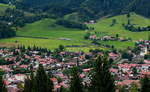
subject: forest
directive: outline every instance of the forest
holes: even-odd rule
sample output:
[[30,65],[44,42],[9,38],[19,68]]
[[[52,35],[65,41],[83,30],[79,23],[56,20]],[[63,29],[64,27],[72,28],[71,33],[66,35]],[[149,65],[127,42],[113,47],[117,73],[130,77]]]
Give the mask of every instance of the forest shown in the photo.
[[[15,3],[17,7],[18,8],[23,9],[27,11],[39,12],[43,12],[52,13],[56,15],[57,16],[63,16],[67,14],[73,13],[74,12],[78,12],[80,17],[83,17],[89,19],[94,19],[98,18],[102,16],[110,15],[111,16],[124,13],[131,12],[135,12],[141,15],[148,17],[150,17],[150,11],[148,10],[150,6],[150,4],[149,0],[115,0],[41,0],[24,0],[21,2],[17,2]],[[27,6],[29,7],[26,7]]]

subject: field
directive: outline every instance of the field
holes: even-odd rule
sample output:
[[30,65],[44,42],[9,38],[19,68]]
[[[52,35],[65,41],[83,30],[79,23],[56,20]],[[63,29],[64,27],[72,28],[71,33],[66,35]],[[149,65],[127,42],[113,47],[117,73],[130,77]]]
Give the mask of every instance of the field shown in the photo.
[[[53,50],[59,46],[60,45],[66,45],[64,46],[71,45],[85,45],[85,43],[80,41],[67,41],[63,40],[51,39],[44,39],[32,38],[16,37],[15,38],[11,38],[2,40],[0,40],[1,45],[0,46],[9,46],[11,47],[21,45],[25,45],[26,47],[28,46],[32,46],[36,45],[36,46],[44,48],[49,48],[47,49]],[[87,52],[91,49],[97,49],[95,48],[100,49],[106,49],[104,48],[93,46],[88,46],[86,47],[67,47],[66,50],[71,51],[82,51]],[[88,41],[86,44],[88,45]]]
[[[119,15],[121,16],[117,16],[105,19],[100,19],[100,21],[99,21],[95,24],[89,24],[90,27],[94,27],[96,29],[93,31],[101,32],[102,34],[105,33],[105,35],[112,35],[116,36],[114,35],[118,34],[120,35],[120,37],[131,38],[134,40],[147,39],[148,39],[148,35],[150,35],[150,31],[148,32],[131,32],[127,30],[125,30],[122,26],[123,23],[127,23],[127,19],[126,15]],[[132,24],[136,24],[136,26],[138,26],[142,27],[150,25],[150,19],[143,17],[134,13],[132,13],[131,18],[131,22]],[[111,27],[110,26],[112,22],[113,19],[116,19],[117,22],[116,25],[115,25]]]
[[[51,19],[44,19],[30,24],[26,24],[24,27],[17,30],[17,36],[18,37],[1,40],[0,41],[0,45],[3,46],[15,46],[20,45],[31,46],[35,45],[41,47],[47,48],[49,49],[53,49],[57,48],[60,44],[63,45],[86,45],[86,47],[72,47],[66,48],[66,50],[73,51],[89,51],[89,49],[96,49],[94,48],[103,49],[107,49],[102,47],[97,47],[90,44],[91,42],[92,41],[84,40],[85,30],[72,29],[61,26],[55,24],[55,20]],[[100,43],[110,45],[114,45],[114,47],[120,49],[124,49],[128,47],[128,46],[133,47],[134,47],[135,41],[138,40],[143,39],[147,39],[150,34],[150,32],[130,32],[122,27],[122,24],[127,22],[127,18],[126,15],[121,15],[117,16],[109,18],[103,18],[99,20],[98,21],[96,24],[88,24],[89,27],[94,27],[94,31],[102,33],[99,36],[110,35],[116,36],[114,35],[119,34],[120,37],[131,38],[132,38],[132,41],[127,42],[111,41],[106,42],[104,41],[99,41]],[[150,22],[150,19],[145,18],[139,15],[137,15],[133,13],[131,16],[131,22],[137,25],[138,26],[148,26]],[[113,25],[115,26],[110,27],[111,24],[113,19],[115,19],[117,20],[117,24]],[[60,38],[61,38],[70,39],[68,40],[60,40]]]
[[106,42],[104,41],[100,41],[100,43],[112,46],[112,44],[115,48],[120,49],[127,49],[125,48],[129,47],[133,48],[135,45],[135,43],[131,41],[124,42],[116,41],[110,41]]
[[45,39],[31,38],[17,37],[15,38],[5,39],[0,41],[2,43],[6,42],[9,43],[15,43],[19,45],[20,44],[27,46],[31,46],[30,45],[32,46],[37,45],[37,46],[46,48],[53,49],[61,44],[70,45],[82,45],[82,44],[77,42],[71,41],[64,41],[52,39]]
[[55,24],[55,20],[51,19],[43,19],[43,20],[35,22],[36,23],[28,24],[24,27],[18,30],[17,33],[18,36],[23,36],[38,37],[54,38],[56,39],[63,38],[68,38],[72,40],[83,40],[84,30],[72,29],[63,27]]
[[[108,42],[100,41],[100,43],[110,45],[114,45],[115,48],[122,49],[129,47],[127,46],[132,47],[134,47],[135,43],[135,41],[140,40],[147,40],[149,35],[150,35],[150,31],[148,32],[131,32],[127,30],[125,30],[122,26],[123,23],[127,23],[127,16],[125,15],[119,15],[121,16],[117,16],[108,18],[101,19],[95,24],[88,24],[89,27],[94,27],[94,30],[93,31],[99,32],[101,33],[100,36],[108,35],[115,36],[117,34],[119,34],[120,37],[129,38],[130,38],[133,40],[129,42],[125,42],[111,41]],[[144,27],[150,25],[150,19],[143,17],[134,13],[132,13],[131,16],[131,20],[132,24],[136,24],[136,26]],[[112,20],[115,19],[116,19],[117,23],[113,26],[111,28]]]

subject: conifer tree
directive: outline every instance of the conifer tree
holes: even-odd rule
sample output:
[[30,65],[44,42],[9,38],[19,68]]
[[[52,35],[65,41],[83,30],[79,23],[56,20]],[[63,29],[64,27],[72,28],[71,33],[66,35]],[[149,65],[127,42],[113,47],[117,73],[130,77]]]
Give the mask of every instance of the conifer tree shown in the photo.
[[37,88],[37,92],[53,92],[53,85],[52,81],[48,78],[48,76],[45,71],[42,65],[40,64],[38,69],[37,72],[36,77],[35,78],[37,87],[35,88]]
[[7,89],[5,85],[3,85],[3,87],[2,92],[8,92]]
[[99,56],[96,61],[94,67],[93,72],[92,70],[91,84],[90,91],[93,92],[115,92],[115,89],[114,80],[110,72],[109,71],[110,65],[106,57],[101,57]]
[[0,76],[0,92],[2,92],[3,84],[2,76]]
[[23,92],[37,92],[37,89],[35,77],[32,70],[32,66],[30,66],[31,70],[31,74],[29,78],[28,76],[27,79],[25,79],[24,87]]
[[62,86],[61,85],[59,92],[68,92],[68,90]]
[[150,36],[149,34],[148,39],[150,42]]
[[4,83],[3,84],[3,79],[1,74],[0,76],[0,92],[7,92],[7,89]]
[[[32,87],[31,92],[37,92],[37,85],[35,77],[33,71],[31,71],[31,77],[30,75],[31,81],[31,85]],[[32,68],[31,67],[31,69],[32,69]]]
[[82,80],[79,76],[78,68],[77,67],[73,67],[72,70],[71,80],[70,85],[70,92],[83,92],[83,90],[82,87],[83,89]]
[[31,73],[30,77],[28,77],[25,81],[24,89],[23,92],[53,92],[53,83],[48,76],[45,71],[42,65],[40,64],[35,76],[34,75],[32,70]]
[[150,92],[150,78],[149,80],[148,76],[146,76],[142,79],[141,80],[141,92]]
[[30,79],[28,78],[24,80],[26,81],[25,82],[23,92],[31,92],[32,88],[32,84]]

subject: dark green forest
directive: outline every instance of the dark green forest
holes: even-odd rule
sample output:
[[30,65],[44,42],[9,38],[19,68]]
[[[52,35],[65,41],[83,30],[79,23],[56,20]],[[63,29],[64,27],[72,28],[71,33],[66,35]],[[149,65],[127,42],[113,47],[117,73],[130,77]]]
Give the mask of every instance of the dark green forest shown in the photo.
[[111,16],[124,13],[131,12],[135,12],[141,15],[148,17],[150,17],[150,4],[149,0],[31,0],[22,0],[22,2],[15,2],[17,8],[23,9],[27,11],[31,11],[36,13],[41,12],[53,13],[54,14],[57,16],[63,16],[67,14],[69,14],[74,12],[78,12],[80,15],[80,17],[90,18],[94,19],[98,18],[102,16],[110,15]]
[[112,16],[116,15],[121,14],[132,12],[136,12],[136,13],[146,17],[150,17],[150,4],[149,0],[0,0],[0,3],[9,3],[9,1],[14,5],[16,6],[16,9],[22,10],[24,11],[31,12],[35,14],[43,14],[47,16],[60,17],[64,16],[68,14],[76,13],[78,14],[77,16],[81,18],[84,22],[85,21],[92,19],[97,19],[104,16]]

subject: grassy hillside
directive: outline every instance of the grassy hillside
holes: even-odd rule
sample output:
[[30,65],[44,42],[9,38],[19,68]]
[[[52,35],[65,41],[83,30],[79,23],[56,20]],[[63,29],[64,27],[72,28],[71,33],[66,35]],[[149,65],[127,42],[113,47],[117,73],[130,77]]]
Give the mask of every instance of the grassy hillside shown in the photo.
[[[8,45],[8,44],[13,46],[22,45],[29,46],[33,46],[35,45],[41,47],[50,49],[54,49],[58,47],[60,45],[88,45],[90,42],[84,40],[83,37],[85,33],[85,31],[84,30],[74,29],[66,28],[62,26],[58,25],[55,24],[55,20],[51,19],[44,19],[30,24],[28,24],[24,27],[17,30],[17,36],[19,37],[7,39],[1,40],[0,41],[3,45],[1,46],[4,46],[4,44]],[[100,47],[90,46],[88,46],[83,48],[81,47],[70,47],[66,48],[66,50],[73,51],[89,51],[89,49],[94,48],[99,48],[100,50]],[[61,40],[61,38],[62,38],[71,39],[69,40]]]
[[[93,31],[101,32],[101,34],[110,35],[114,35],[119,34],[121,37],[132,38],[133,40],[146,39],[148,38],[148,35],[150,35],[150,31],[148,32],[131,32],[127,30],[125,30],[122,26],[123,23],[127,23],[127,19],[126,15],[119,15],[121,16],[110,17],[112,18],[101,19],[95,24],[90,24],[87,26],[93,27],[96,29]],[[142,27],[150,25],[150,19],[143,17],[134,13],[132,13],[131,18],[131,20],[132,24],[136,24],[136,26],[138,26]],[[117,21],[116,25],[115,25],[111,27],[109,26],[112,24],[112,20],[114,19],[118,20]]]
[[[67,38],[69,38],[73,40],[84,40],[83,37],[85,33],[85,31],[83,30],[74,29],[66,28],[62,26],[60,26],[55,24],[55,20],[51,19],[44,19],[39,21],[38,21],[31,24],[27,24],[26,26],[22,28],[17,31],[17,36],[25,36],[36,37],[40,37],[53,38],[58,39],[62,37]],[[146,39],[147,39],[150,32],[131,32],[127,30],[125,30],[122,26],[123,23],[127,23],[127,19],[126,15],[121,15],[117,16],[109,18],[105,18],[98,20],[99,21],[95,24],[91,24],[87,25],[90,27],[94,27],[96,29],[93,31],[101,32],[101,35],[114,35],[118,34],[122,37],[128,38],[132,38],[133,40]],[[136,26],[138,26],[142,27],[150,25],[150,19],[143,17],[132,12],[131,19],[132,24],[136,24]],[[113,19],[116,19],[117,23],[113,26],[112,27],[110,26],[112,22]]]
[[[90,45],[91,41],[85,40],[84,41],[84,36],[86,33],[84,30],[72,29],[61,26],[55,24],[55,20],[51,19],[45,19],[29,24],[25,25],[25,27],[18,29],[17,34],[18,37],[8,39],[0,40],[0,45],[5,46],[3,45],[9,46],[7,45],[17,46],[18,44],[22,44],[27,46],[31,45],[30,46],[36,45],[40,47],[43,47],[51,49],[57,48],[60,44],[65,45],[88,45],[85,47],[78,47],[66,48],[67,50],[74,51],[87,51],[90,49],[98,48],[105,49],[105,48],[98,47]],[[119,49],[123,49],[129,46],[132,47],[134,47],[135,41],[141,39],[147,39],[150,34],[150,32],[131,32],[127,30],[124,30],[123,26],[122,28],[122,24],[127,22],[127,18],[126,15],[121,15],[117,16],[109,18],[105,18],[98,20],[99,21],[95,24],[88,24],[89,27],[93,27],[96,29],[92,32],[96,31],[101,33],[100,36],[111,35],[116,36],[114,35],[119,34],[120,37],[132,38],[134,40],[127,42],[109,41],[107,42],[103,41],[99,41],[100,43],[109,45],[113,45],[117,48]],[[141,16],[137,15],[133,13],[131,16],[131,22],[137,25],[138,26],[148,26],[150,22],[150,19],[145,18]],[[113,18],[117,20],[117,24],[111,27],[110,26],[112,22]],[[60,38],[65,38],[70,39],[70,41],[64,40],[60,40]]]
[[26,26],[22,28],[17,31],[17,36],[25,36],[36,37],[40,37],[53,38],[58,39],[63,37],[64,38],[68,38],[72,40],[79,40],[83,39],[84,31],[82,30],[74,29],[66,28],[62,26],[57,25],[55,24],[55,20],[51,19],[45,19],[41,20],[31,24],[27,24]]

